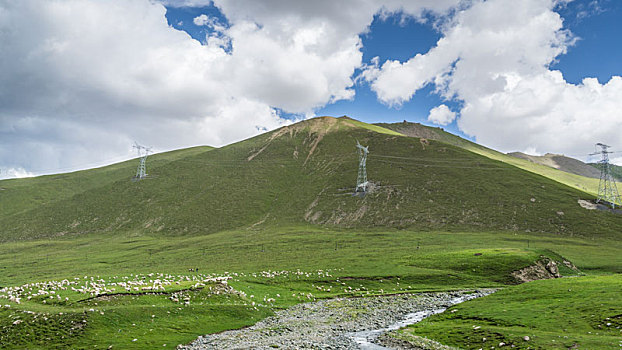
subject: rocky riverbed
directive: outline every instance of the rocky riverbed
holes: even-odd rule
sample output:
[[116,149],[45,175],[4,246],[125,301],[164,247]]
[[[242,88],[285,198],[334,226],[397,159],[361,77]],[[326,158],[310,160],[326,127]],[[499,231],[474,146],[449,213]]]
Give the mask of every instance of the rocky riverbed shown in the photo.
[[[463,301],[491,294],[495,290],[477,290],[473,291],[438,293],[405,294],[386,296],[355,298],[339,298],[300,304],[284,310],[276,312],[274,316],[267,318],[248,328],[199,337],[192,343],[178,348],[187,350],[210,349],[348,349],[385,349],[393,347],[383,334],[393,329],[417,322],[433,313],[442,312],[445,308]],[[390,347],[384,347],[378,344],[379,341]]]

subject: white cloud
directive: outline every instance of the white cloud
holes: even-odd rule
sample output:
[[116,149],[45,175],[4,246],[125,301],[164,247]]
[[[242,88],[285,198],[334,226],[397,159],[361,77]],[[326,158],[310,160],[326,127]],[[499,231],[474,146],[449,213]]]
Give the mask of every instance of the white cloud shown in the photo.
[[[380,11],[389,12],[402,11],[411,16],[420,16],[425,11],[440,13],[447,11],[458,4],[460,0],[418,1],[402,1],[390,0],[384,1],[364,0],[357,3],[327,0],[309,1],[291,1],[279,0],[265,1],[243,0],[233,1],[217,0],[213,3],[222,10],[232,25],[226,32],[232,43],[234,56],[239,59],[235,73],[242,84],[238,85],[240,93],[282,108],[287,111],[306,113],[331,101],[354,98],[352,74],[362,65],[361,41],[358,34],[366,31],[371,23],[374,15]],[[266,79],[266,72],[272,72],[270,79]]]
[[212,30],[222,34],[223,33],[224,33],[227,28],[215,17],[206,15],[207,14],[201,14],[193,19],[193,23],[198,26],[206,26]]
[[444,104],[438,106],[431,109],[428,116],[427,120],[433,123],[441,125],[447,125],[454,121],[456,117],[456,113],[450,110],[449,107]]
[[35,176],[34,173],[29,172],[22,168],[10,168],[6,169],[0,169],[0,179],[16,178],[20,178],[31,177]]
[[206,14],[202,14],[193,19],[193,23],[198,26],[206,26],[209,30],[206,36],[205,42],[208,46],[221,48],[227,50],[231,49],[231,38],[226,34],[227,27],[221,23],[218,18],[211,16],[207,16]]
[[[69,1],[0,1],[0,47],[4,48],[0,61],[0,167],[21,167],[38,173],[89,166],[97,160],[109,159],[128,154],[128,145],[135,139],[161,150],[192,145],[234,141],[233,137],[224,134],[221,140],[209,139],[198,133],[193,125],[215,116],[221,106],[230,102],[233,93],[222,67],[231,59],[221,48],[202,46],[187,35],[168,26],[164,16],[165,10],[161,5],[137,0],[112,2]],[[270,120],[263,120],[271,129],[283,122],[277,115]],[[236,123],[241,124],[247,117],[241,117]]]
[[379,99],[388,104],[398,105],[410,99],[415,92],[428,84],[435,84],[438,92],[445,98],[464,101],[457,123],[462,131],[477,138],[478,142],[505,151],[530,148],[536,151],[572,154],[587,154],[596,142],[610,143],[620,150],[622,143],[618,133],[622,128],[622,78],[614,76],[608,83],[600,84],[596,79],[586,78],[581,84],[572,84],[565,81],[561,73],[548,67],[575,42],[575,38],[563,26],[563,21],[554,9],[558,1],[526,0],[474,1],[472,6],[457,13],[443,28],[443,36],[429,52],[417,55],[405,62],[389,61],[369,67],[363,76],[370,81]]
[[228,28],[205,14],[194,19],[212,29],[202,45],[187,34],[168,25],[162,3],[174,6],[206,6],[213,2],[201,0],[167,1],[135,0],[26,0],[20,1],[0,0],[0,119],[0,166],[33,170],[72,169],[128,155],[131,142],[135,140],[160,150],[203,144],[222,145],[289,123],[278,116],[277,110],[306,115],[329,102],[353,97],[353,74],[362,64],[360,33],[365,32],[378,11],[403,11],[410,16],[419,16],[426,11],[441,13],[458,4],[459,0],[382,1],[361,0],[354,6],[351,2],[319,1],[218,1],[214,3],[228,20]]
[[196,17],[193,19],[193,23],[198,26],[204,26],[209,23],[209,18],[207,15],[203,14],[200,14],[202,15]]

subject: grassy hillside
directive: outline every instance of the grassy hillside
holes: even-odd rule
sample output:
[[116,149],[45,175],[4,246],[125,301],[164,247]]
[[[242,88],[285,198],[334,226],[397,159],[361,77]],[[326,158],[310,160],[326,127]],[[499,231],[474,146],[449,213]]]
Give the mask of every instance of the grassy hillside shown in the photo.
[[[612,164],[610,165],[612,174],[616,180],[622,182],[622,166],[614,165]],[[590,167],[591,166],[598,170],[600,173],[601,165],[602,164],[596,163],[589,163]]]
[[513,165],[517,167],[549,178],[566,185],[594,195],[598,194],[598,179],[590,178],[559,170],[551,167],[508,155],[474,143],[447,132],[440,128],[429,127],[416,123],[405,122],[391,124],[383,123],[379,123],[375,125],[394,130],[408,136],[436,140],[451,144],[492,159],[501,161],[505,163]]
[[[307,121],[209,152],[197,152],[149,169],[151,179],[135,182],[123,177],[37,207],[0,217],[2,240],[6,241],[91,233],[148,232],[169,235],[205,234],[229,229],[307,223],[336,227],[390,227],[423,230],[500,230],[548,232],[571,235],[616,235],[622,221],[622,216],[585,210],[576,201],[590,196],[543,177],[442,142],[421,140],[363,127],[351,120],[325,117]],[[369,146],[368,177],[372,184],[370,193],[363,198],[351,196],[355,186],[358,162],[354,146],[357,140]],[[39,191],[36,182],[21,193],[22,198],[31,197]],[[93,170],[93,176],[102,177],[101,170]]]
[[620,330],[622,326],[622,316],[620,312],[620,291],[622,280],[621,275],[588,277],[577,279],[563,279],[538,281],[508,288],[487,297],[450,308],[447,312],[429,318],[398,333],[397,337],[412,340],[417,336],[429,337],[448,345],[458,346],[463,349],[478,349],[504,346],[519,349],[572,349],[576,348],[597,349],[614,349],[620,346]]
[[[118,181],[125,181],[130,179],[135,175],[138,159],[93,169],[61,174],[42,176],[32,178],[12,179],[0,181],[0,215],[5,217],[31,210],[63,200],[69,199],[75,195]],[[154,169],[175,160],[192,155],[199,154],[212,149],[211,147],[203,146],[155,154],[148,157],[147,168],[149,173]]]

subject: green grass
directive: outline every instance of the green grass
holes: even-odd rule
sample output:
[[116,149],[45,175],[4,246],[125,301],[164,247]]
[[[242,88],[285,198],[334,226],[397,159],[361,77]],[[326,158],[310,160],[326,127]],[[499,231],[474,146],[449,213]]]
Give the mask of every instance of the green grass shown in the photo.
[[185,290],[180,292],[169,291],[156,294],[147,294],[111,295],[88,300],[87,295],[56,289],[56,295],[69,296],[70,300],[48,307],[55,299],[38,297],[9,308],[0,308],[0,341],[4,348],[47,348],[56,347],[71,348],[102,347],[147,349],[166,346],[173,348],[178,344],[187,342],[200,334],[211,333],[250,325],[272,313],[266,306],[251,306],[245,297],[234,294],[215,294],[215,290],[208,290],[209,285],[202,289]]
[[[622,249],[617,242],[599,239],[505,232],[416,232],[404,230],[330,230],[309,226],[296,226],[279,229],[227,231],[203,236],[184,237],[132,234],[103,237],[93,234],[78,237],[39,241],[4,243],[0,248],[1,286],[14,286],[50,280],[80,281],[77,287],[86,285],[86,281],[102,281],[110,290],[100,294],[118,294],[126,291],[114,284],[125,280],[144,281],[150,286],[160,273],[176,281],[183,275],[191,280],[171,284],[162,295],[140,295],[143,289],[106,300],[84,301],[92,297],[89,292],[58,291],[61,300],[37,297],[17,304],[4,299],[0,304],[11,304],[11,309],[0,308],[5,342],[7,348],[43,348],[50,344],[61,347],[81,348],[85,347],[152,348],[166,343],[170,346],[188,342],[199,335],[252,324],[275,310],[319,298],[488,287],[502,287],[513,283],[508,277],[512,271],[531,264],[544,255],[558,261],[564,258],[579,264],[580,271],[592,274],[609,274],[620,272]],[[184,306],[171,301],[171,294],[194,286],[194,280],[208,273],[232,278],[227,283],[236,291],[218,295],[199,288],[185,292],[190,298],[190,305]],[[13,326],[17,316],[25,321]],[[85,319],[85,327],[75,329]],[[198,272],[188,272],[189,268],[198,268]],[[580,277],[567,280],[580,281]]]
[[[407,261],[410,265],[437,269],[442,266],[449,273],[453,273],[457,272],[481,276],[484,276],[492,281],[509,284],[515,282],[509,273],[531,265],[542,256],[549,256],[554,255],[549,251],[533,249],[509,248],[485,248],[483,249],[466,249],[455,251],[426,253],[412,256]],[[439,261],[443,261],[443,263],[439,265]]]
[[[499,342],[518,349],[567,349],[572,348],[599,349],[614,349],[620,346],[622,319],[619,308],[622,303],[622,275],[596,276],[536,281],[507,288],[487,297],[468,302],[452,307],[445,313],[431,317],[402,331],[403,336],[422,336],[434,339],[446,345],[458,346],[465,349],[498,348]],[[528,341],[523,340],[525,336],[529,337]]]
[[379,126],[374,124],[370,124],[358,121],[353,119],[347,118],[349,122],[355,125],[356,126],[369,130],[380,133],[385,134],[397,136],[405,136],[400,133],[390,129]]
[[[31,178],[0,180],[0,215],[5,217],[39,208],[44,205],[50,205],[58,201],[71,198],[77,194],[85,192],[119,180],[128,181],[136,174],[138,160],[132,160],[103,167],[69,173],[42,176]],[[155,154],[148,157],[147,164],[148,174],[152,168],[157,168],[175,160],[209,151],[211,147],[203,146]]]
[[[470,267],[460,272],[459,260],[446,258],[450,256],[473,259],[473,264],[491,257],[487,252],[496,249],[508,249],[494,254],[501,257],[508,255],[521,258],[517,263],[524,264],[523,254],[541,254],[540,250],[547,249],[552,250],[577,264],[586,273],[622,273],[622,248],[616,240],[567,237],[550,235],[504,232],[416,232],[405,230],[380,230],[372,231],[323,229],[311,226],[301,226],[276,229],[227,231],[203,236],[178,237],[138,234],[103,236],[94,234],[78,237],[38,241],[6,243],[0,245],[0,286],[16,285],[36,281],[98,275],[111,276],[122,274],[161,272],[176,274],[188,273],[188,269],[197,267],[202,271],[220,273],[227,271],[254,272],[271,269],[310,270],[347,268],[346,272],[354,276],[386,276],[394,273],[399,275],[446,276],[446,270],[458,270],[462,276],[471,275]],[[488,280],[495,278],[482,271],[477,271]],[[471,256],[471,252],[483,252],[482,256]],[[449,281],[445,284],[451,286],[454,282]]]

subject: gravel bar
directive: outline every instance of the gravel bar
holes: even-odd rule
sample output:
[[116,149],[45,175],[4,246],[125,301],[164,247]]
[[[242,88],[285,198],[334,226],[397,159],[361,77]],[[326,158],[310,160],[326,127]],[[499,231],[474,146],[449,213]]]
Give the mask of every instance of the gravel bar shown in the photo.
[[[190,344],[179,346],[178,349],[190,350],[207,349],[373,349],[386,349],[372,342],[386,330],[395,329],[397,325],[403,326],[403,321],[414,313],[429,313],[438,312],[457,303],[493,293],[492,288],[484,290],[432,293],[404,294],[384,296],[328,299],[296,305],[290,308],[276,312],[275,315],[260,321],[251,327],[214,334],[201,336]],[[362,345],[355,340],[354,333],[360,336],[361,332],[370,332],[370,343]]]

